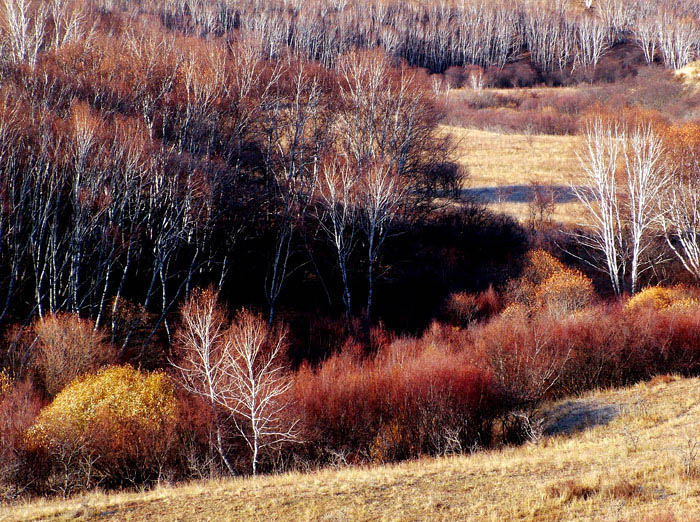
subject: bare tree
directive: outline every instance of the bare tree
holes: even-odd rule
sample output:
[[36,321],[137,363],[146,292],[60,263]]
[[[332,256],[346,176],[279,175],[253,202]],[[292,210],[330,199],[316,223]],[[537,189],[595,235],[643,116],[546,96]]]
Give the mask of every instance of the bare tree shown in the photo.
[[317,215],[321,228],[324,232],[336,251],[337,262],[343,284],[343,302],[345,309],[346,320],[349,324],[352,313],[352,298],[349,284],[348,263],[356,242],[356,234],[358,207],[358,188],[359,180],[356,172],[349,163],[341,158],[335,158],[330,162],[323,165],[318,183],[318,197],[322,207],[322,213]]
[[[285,336],[284,331],[271,329],[262,317],[245,310],[239,311],[230,326],[213,290],[196,291],[182,309],[182,325],[177,334],[178,344],[178,359],[172,363],[180,372],[183,385],[188,391],[206,399],[215,411],[223,412],[250,449],[252,473],[256,474],[262,452],[267,448],[286,442],[297,441],[297,421],[288,419],[287,412],[289,402],[286,395],[292,384],[284,366]],[[233,470],[227,459],[224,446],[221,421],[216,422],[216,449],[229,471]]]
[[637,44],[643,51],[646,63],[649,64],[653,63],[658,40],[658,34],[655,20],[649,17],[645,17],[636,21],[636,22],[633,28],[633,33]]
[[[646,122],[629,127],[619,122],[607,122],[597,119],[586,127],[586,142],[584,155],[579,158],[585,173],[583,185],[572,185],[573,190],[589,216],[591,234],[578,236],[583,245],[603,253],[605,261],[603,268],[609,275],[615,294],[619,296],[626,287],[626,276],[629,271],[630,278],[629,291],[634,294],[638,289],[640,275],[650,267],[647,255],[651,247],[654,227],[658,222],[659,201],[667,181],[661,162],[663,149],[661,137]],[[618,170],[622,171],[622,176],[618,176]]]
[[2,31],[1,35],[4,45],[8,50],[7,56],[16,63],[25,62],[31,67],[35,65],[40,50],[44,42],[47,15],[45,3],[31,0],[1,0],[0,5],[0,27]]
[[609,46],[609,37],[607,28],[602,22],[595,18],[590,16],[583,16],[578,20],[577,27],[577,35],[578,53],[577,58],[583,69],[589,72],[596,67],[598,63]]
[[405,203],[409,188],[405,180],[387,163],[376,163],[368,165],[361,174],[360,186],[358,199],[361,224],[365,234],[367,243],[368,283],[368,292],[365,315],[367,325],[371,324],[371,313],[374,294],[375,268],[382,246]]
[[666,67],[673,69],[680,69],[689,63],[693,58],[693,51],[698,39],[697,21],[685,18],[678,18],[666,10],[659,18],[657,22],[657,27],[659,43],[659,47]]
[[233,474],[233,469],[226,455],[224,426],[222,420],[222,392],[229,387],[229,377],[225,367],[230,361],[227,353],[229,349],[227,333],[228,326],[224,312],[217,303],[217,295],[211,290],[194,291],[192,296],[183,306],[180,312],[181,325],[175,336],[175,347],[176,359],[172,363],[179,371],[181,377],[180,382],[186,390],[206,400],[214,413],[215,431],[213,444],[216,451],[229,472]]
[[676,176],[670,183],[665,199],[659,201],[662,206],[661,219],[662,225],[668,245],[686,269],[696,280],[700,280],[700,181],[698,177],[684,177]]
[[290,87],[288,91],[279,92],[266,108],[266,119],[262,126],[265,137],[265,153],[264,158],[271,210],[270,223],[275,232],[275,242],[270,258],[268,271],[265,282],[265,294],[269,307],[269,325],[274,321],[275,306],[289,272],[289,266],[295,232],[308,215],[308,206],[314,196],[321,155],[328,143],[327,139],[330,127],[329,116],[325,106],[323,80],[317,72],[305,70],[302,64],[296,64],[288,70]]
[[480,67],[474,69],[469,72],[468,80],[470,88],[478,93],[482,92],[486,82],[482,68]]
[[626,264],[623,218],[616,173],[623,146],[623,131],[618,124],[612,125],[606,123],[601,119],[597,119],[587,125],[584,132],[585,142],[583,153],[578,158],[584,172],[582,181],[572,183],[571,188],[583,206],[590,221],[583,225],[589,227],[592,232],[575,235],[581,245],[602,254],[604,263],[590,262],[593,266],[603,271],[608,275],[615,295],[621,295],[624,287]]
[[631,237],[631,263],[630,270],[632,295],[638,290],[639,275],[644,271],[643,265],[647,253],[651,245],[650,239],[653,226],[658,224],[659,210],[658,201],[667,183],[668,178],[662,166],[663,143],[661,138],[647,123],[633,127],[625,143],[624,152],[627,193],[627,212]]
[[284,366],[285,334],[283,330],[271,329],[263,318],[246,310],[242,310],[236,315],[227,335],[228,346],[224,368],[229,386],[222,391],[221,401],[231,413],[236,428],[252,452],[252,474],[256,474],[261,452],[266,448],[286,442],[298,441],[297,420],[287,420],[285,415],[290,403],[285,396],[292,384]]
[[84,25],[88,16],[83,6],[78,4],[75,0],[48,0],[47,2],[49,15],[53,24],[53,40],[52,44],[54,48],[59,48],[67,43],[81,39],[84,35]]
[[668,245],[686,269],[696,280],[700,280],[700,175],[700,156],[698,152],[700,144],[700,128],[692,124],[673,129],[666,143],[666,157],[665,166],[669,180],[663,197],[659,199],[661,223]]

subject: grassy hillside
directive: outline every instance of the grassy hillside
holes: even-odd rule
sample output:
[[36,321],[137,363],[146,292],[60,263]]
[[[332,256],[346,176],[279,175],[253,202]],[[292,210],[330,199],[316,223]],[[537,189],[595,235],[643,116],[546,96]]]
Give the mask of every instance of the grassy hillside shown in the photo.
[[452,134],[458,143],[457,155],[460,163],[469,171],[468,191],[485,200],[493,210],[504,212],[522,220],[527,219],[531,187],[531,183],[535,181],[555,191],[556,201],[551,218],[559,222],[575,222],[579,218],[580,206],[568,186],[581,173],[576,153],[581,144],[581,136],[567,136],[508,134],[447,126],[443,126],[443,130]]
[[421,460],[398,465],[324,471],[198,483],[176,488],[162,487],[143,493],[86,495],[64,502],[40,502],[0,509],[0,520],[78,519],[161,520],[499,520],[688,520],[700,513],[700,459],[697,445],[700,440],[700,379],[678,379],[668,377],[621,390],[603,391],[548,406],[545,411],[544,436],[539,443],[478,453],[471,456]]

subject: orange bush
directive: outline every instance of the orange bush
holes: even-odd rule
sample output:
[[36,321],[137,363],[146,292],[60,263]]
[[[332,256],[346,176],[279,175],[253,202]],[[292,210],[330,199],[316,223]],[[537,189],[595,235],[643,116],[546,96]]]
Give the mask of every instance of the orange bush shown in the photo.
[[77,377],[85,373],[92,372],[103,366],[116,363],[117,350],[108,342],[104,333],[100,329],[96,330],[94,322],[88,319],[83,319],[76,315],[65,313],[45,316],[36,320],[32,326],[32,333],[36,340],[37,354],[34,365],[48,394],[53,397]]
[[5,394],[9,392],[12,388],[13,382],[7,371],[3,369],[4,370],[0,370],[0,399],[2,399]]
[[563,316],[582,309],[595,301],[596,294],[591,280],[580,271],[568,267],[546,251],[538,249],[527,253],[521,277],[510,284],[507,290],[507,296],[509,303],[509,312],[518,308],[526,310],[528,314],[545,312],[551,315]]
[[590,305],[595,299],[595,291],[591,280],[578,270],[566,269],[557,272],[536,287],[534,297],[535,305],[539,310],[544,311],[552,315],[566,315],[580,310]]
[[541,249],[537,249],[527,253],[521,277],[522,280],[536,286],[540,284],[557,273],[566,269],[566,265],[549,253]]

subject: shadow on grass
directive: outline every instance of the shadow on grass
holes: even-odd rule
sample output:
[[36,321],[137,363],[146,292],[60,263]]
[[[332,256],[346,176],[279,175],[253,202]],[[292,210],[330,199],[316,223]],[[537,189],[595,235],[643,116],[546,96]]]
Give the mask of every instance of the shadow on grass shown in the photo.
[[537,199],[538,192],[540,197],[552,198],[553,202],[559,204],[573,202],[578,200],[571,186],[563,185],[543,185],[536,187],[529,185],[506,185],[508,186],[488,187],[474,187],[463,190],[463,196],[475,199],[484,203],[529,203]]
[[573,400],[562,403],[548,413],[543,431],[544,435],[571,434],[599,425],[606,425],[616,418],[620,414],[620,409],[617,405],[601,404],[596,401]]

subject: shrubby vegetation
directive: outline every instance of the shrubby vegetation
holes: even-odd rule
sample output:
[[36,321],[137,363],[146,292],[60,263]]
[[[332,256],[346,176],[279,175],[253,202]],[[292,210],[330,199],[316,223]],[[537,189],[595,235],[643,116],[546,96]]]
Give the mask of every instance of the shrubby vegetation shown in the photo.
[[[2,0],[0,4],[0,351],[0,496],[11,500],[28,494],[68,494],[93,487],[122,488],[167,480],[402,459],[459,452],[537,437],[534,412],[543,401],[601,386],[623,385],[661,373],[696,374],[700,371],[700,314],[696,286],[700,271],[700,127],[691,121],[698,96],[662,68],[679,68],[697,56],[697,8],[692,2],[596,1],[582,7],[560,2],[466,2],[461,7],[439,3],[194,1]],[[585,212],[579,225],[530,229],[463,196],[466,174],[454,158],[455,144],[439,125],[444,121],[484,128],[582,135],[581,180],[570,187]],[[586,82],[576,91],[488,89]]]
[[67,494],[79,489],[85,489],[99,485],[114,486],[142,483],[160,477],[172,455],[179,412],[172,382],[163,374],[145,375],[129,367],[114,367],[77,379],[59,393],[49,405],[43,409],[32,426],[26,433],[26,447],[40,467],[46,466],[33,480],[43,479],[47,482],[39,488]]

